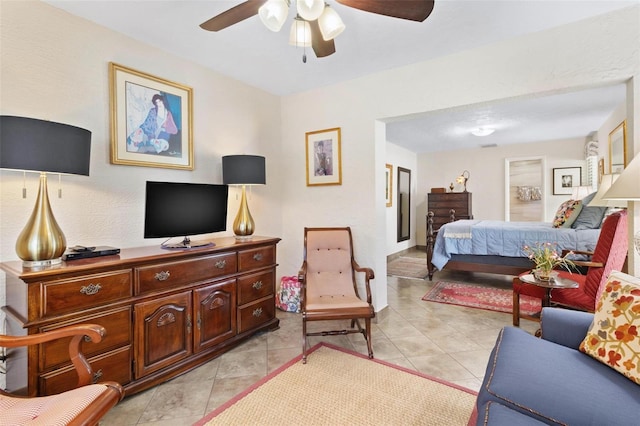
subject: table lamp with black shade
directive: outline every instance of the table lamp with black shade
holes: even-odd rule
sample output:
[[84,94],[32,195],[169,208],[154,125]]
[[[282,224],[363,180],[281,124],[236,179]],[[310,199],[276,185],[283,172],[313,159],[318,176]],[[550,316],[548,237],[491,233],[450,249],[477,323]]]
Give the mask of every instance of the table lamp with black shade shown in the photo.
[[222,157],[222,161],[223,183],[229,185],[242,185],[242,196],[239,210],[233,224],[233,230],[237,240],[250,240],[255,230],[255,223],[250,213],[246,198],[246,185],[264,185],[266,182],[266,175],[265,158],[261,156],[249,155],[231,155]]
[[26,267],[40,267],[59,263],[66,248],[66,239],[54,216],[49,202],[47,186],[47,173],[89,175],[91,140],[91,132],[79,127],[31,118],[14,116],[0,116],[0,169],[40,173],[40,184],[35,207],[25,227],[18,237],[15,248],[18,256]]

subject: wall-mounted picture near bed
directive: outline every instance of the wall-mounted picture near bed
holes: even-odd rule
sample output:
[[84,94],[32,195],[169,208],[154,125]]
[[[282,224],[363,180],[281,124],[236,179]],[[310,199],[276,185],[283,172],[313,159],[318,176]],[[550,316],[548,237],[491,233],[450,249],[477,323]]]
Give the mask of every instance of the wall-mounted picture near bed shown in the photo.
[[581,186],[581,167],[567,167],[563,168],[553,168],[553,195],[571,195],[573,191],[573,187]]

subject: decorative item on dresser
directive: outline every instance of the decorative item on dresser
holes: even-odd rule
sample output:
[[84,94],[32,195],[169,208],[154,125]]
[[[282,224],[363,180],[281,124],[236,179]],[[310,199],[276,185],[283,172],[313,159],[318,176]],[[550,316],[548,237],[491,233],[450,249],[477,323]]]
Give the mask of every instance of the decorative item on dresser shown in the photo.
[[[144,390],[187,371],[227,351],[259,331],[278,328],[279,322],[275,315],[275,284],[276,248],[279,238],[255,237],[250,241],[239,242],[233,237],[213,239],[215,245],[197,249],[167,251],[157,247],[125,248],[117,255],[77,260],[59,265],[32,270],[26,269],[17,261],[0,263],[0,268],[6,272],[7,302],[7,334],[16,335],[33,334],[81,323],[99,324],[106,329],[106,337],[98,344],[82,344],[82,350],[94,371],[95,380],[119,382],[128,395]],[[7,352],[7,390],[12,391],[24,388],[29,396],[56,394],[74,387],[77,381],[68,353],[68,339],[53,343],[44,343],[25,352]]]
[[266,184],[266,169],[265,158],[261,156],[251,155],[231,155],[222,157],[223,180],[224,184],[231,185],[241,185],[242,189],[241,202],[238,212],[233,225],[233,230],[237,240],[250,240],[255,230],[255,223],[250,213],[246,199],[246,185],[262,185]]

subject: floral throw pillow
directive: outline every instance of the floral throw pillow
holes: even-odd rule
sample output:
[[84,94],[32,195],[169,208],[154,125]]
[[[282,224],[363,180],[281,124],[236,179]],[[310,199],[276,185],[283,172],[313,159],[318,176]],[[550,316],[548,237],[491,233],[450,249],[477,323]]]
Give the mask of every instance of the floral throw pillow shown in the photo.
[[553,228],[570,228],[573,223],[577,218],[583,206],[581,200],[569,200],[561,204],[556,213],[553,223]]
[[580,350],[621,373],[636,383],[640,385],[640,280],[624,273],[613,271],[609,277],[601,297],[597,304],[593,321],[585,338],[580,345]]

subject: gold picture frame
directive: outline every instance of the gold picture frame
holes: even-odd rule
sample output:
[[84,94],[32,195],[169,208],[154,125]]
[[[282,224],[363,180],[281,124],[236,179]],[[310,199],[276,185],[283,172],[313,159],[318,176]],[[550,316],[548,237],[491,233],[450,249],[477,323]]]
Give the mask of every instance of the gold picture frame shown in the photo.
[[609,133],[609,171],[611,174],[618,173],[616,174],[622,173],[627,164],[627,157],[626,150],[627,152],[626,139],[626,120],[623,120],[616,128]]
[[342,185],[341,158],[341,128],[332,128],[330,129],[321,130],[306,133],[306,176],[307,186],[338,185]]
[[194,169],[192,112],[193,94],[192,88],[114,63],[109,63],[111,130],[111,164],[190,170]]
[[390,164],[386,164],[386,170],[385,168],[386,178],[385,197],[386,207],[392,207],[392,202],[393,188],[392,184],[393,180],[393,166]]

